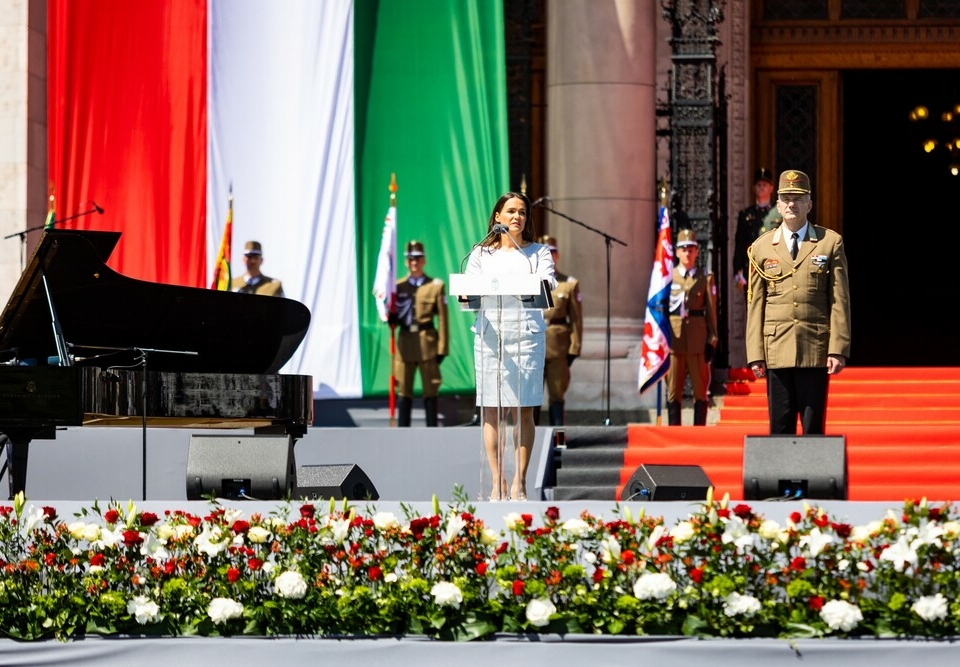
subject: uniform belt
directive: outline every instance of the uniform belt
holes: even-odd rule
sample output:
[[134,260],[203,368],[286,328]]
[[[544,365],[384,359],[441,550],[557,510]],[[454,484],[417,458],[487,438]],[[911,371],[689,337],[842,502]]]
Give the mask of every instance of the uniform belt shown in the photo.
[[687,310],[687,317],[705,317],[705,309],[697,309],[695,310]]
[[565,325],[569,324],[567,318],[558,318],[556,319],[551,319],[549,322],[550,325]]
[[401,325],[401,327],[404,331],[417,333],[417,332],[434,330],[435,327],[433,323],[421,324],[417,323],[413,323],[409,325]]

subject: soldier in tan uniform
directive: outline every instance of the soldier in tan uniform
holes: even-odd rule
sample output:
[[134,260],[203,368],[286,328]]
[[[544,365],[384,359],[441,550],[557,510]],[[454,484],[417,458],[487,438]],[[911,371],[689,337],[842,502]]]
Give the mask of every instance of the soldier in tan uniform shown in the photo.
[[405,261],[409,274],[397,282],[397,311],[392,322],[397,325],[398,337],[393,372],[398,384],[398,427],[409,427],[411,423],[414,377],[419,368],[423,392],[426,426],[433,427],[438,426],[438,396],[442,379],[439,366],[448,353],[448,324],[445,285],[443,281],[431,278],[423,272],[426,259],[422,242],[411,241],[406,245]]
[[695,232],[686,228],[678,233],[677,248],[678,264],[673,271],[670,302],[670,319],[672,334],[669,368],[667,374],[667,408],[669,425],[680,425],[684,383],[689,373],[694,397],[694,425],[706,425],[708,407],[709,365],[718,340],[716,306],[716,288],[713,275],[696,267],[699,250]]
[[257,241],[250,241],[245,244],[244,260],[246,267],[246,274],[234,279],[231,284],[231,291],[272,296],[284,296],[281,281],[262,274],[260,270],[263,261],[262,252],[262,245]]
[[747,300],[746,350],[749,367],[757,378],[766,377],[771,434],[795,434],[799,415],[803,434],[824,434],[829,376],[842,372],[849,358],[851,341],[848,272],[842,237],[835,231],[810,223],[807,217],[812,207],[810,178],[804,172],[788,169],[780,175],[777,207],[783,219],[781,226],[760,236],[750,247],[748,253],[750,265]]
[[[577,279],[555,270],[557,287],[552,293],[554,307],[544,311],[544,318],[547,323],[545,369],[544,374],[548,397],[550,425],[565,425],[565,394],[569,386],[571,377],[570,368],[573,362],[580,354],[583,328],[581,296]],[[555,237],[544,235],[537,241],[549,247],[556,267],[559,257],[559,253]],[[539,408],[535,408],[536,423],[539,423]]]

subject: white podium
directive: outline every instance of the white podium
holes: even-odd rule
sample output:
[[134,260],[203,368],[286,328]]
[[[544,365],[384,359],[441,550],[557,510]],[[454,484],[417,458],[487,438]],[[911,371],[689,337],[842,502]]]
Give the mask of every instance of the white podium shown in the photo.
[[[520,407],[524,405],[521,378],[531,367],[525,355],[524,337],[529,336],[523,311],[527,309],[544,309],[553,306],[549,283],[536,274],[512,274],[450,274],[448,283],[450,295],[456,297],[462,309],[476,312],[474,347],[478,407],[481,412],[481,442],[483,449],[480,470],[480,499],[505,499],[508,495],[511,480],[518,470],[520,458]],[[496,434],[485,424],[489,419],[485,413],[492,409],[496,410]],[[510,438],[513,442],[513,455],[510,462],[505,455]]]

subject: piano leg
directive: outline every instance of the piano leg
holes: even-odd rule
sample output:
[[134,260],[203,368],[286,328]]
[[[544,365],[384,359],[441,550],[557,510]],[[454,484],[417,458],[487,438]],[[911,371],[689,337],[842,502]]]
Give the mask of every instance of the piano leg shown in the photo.
[[5,434],[0,434],[0,442],[4,444],[5,454],[5,460],[4,467],[7,472],[9,484],[9,497],[11,501],[18,492],[25,491],[29,445],[31,437],[12,431]]

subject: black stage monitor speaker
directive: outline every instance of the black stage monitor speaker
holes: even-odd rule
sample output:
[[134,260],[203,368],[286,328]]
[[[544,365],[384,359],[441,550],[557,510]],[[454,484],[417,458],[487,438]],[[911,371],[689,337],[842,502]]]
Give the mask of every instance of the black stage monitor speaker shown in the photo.
[[289,436],[255,435],[232,436],[224,435],[191,435],[187,464],[186,491],[188,500],[199,500],[212,494],[216,497],[230,499],[277,500],[295,496],[296,486],[296,469],[293,440]]
[[333,464],[331,465],[307,465],[299,467],[297,478],[297,498],[312,500],[344,499],[353,500],[379,500],[379,494],[369,478],[360,467],[354,464]]
[[745,436],[743,466],[744,498],[748,500],[779,500],[804,498],[845,500],[847,496],[845,442],[845,436],[813,435],[809,436],[779,435],[775,436]]
[[624,488],[622,493],[624,501],[637,500],[665,501],[670,500],[706,500],[708,489],[713,485],[700,466],[694,465],[663,465],[643,464],[634,471]]

